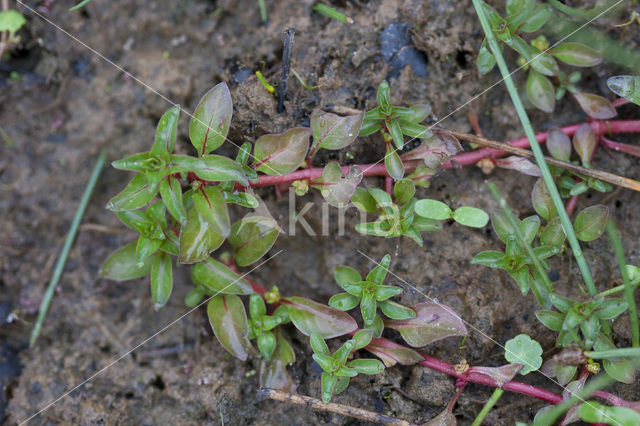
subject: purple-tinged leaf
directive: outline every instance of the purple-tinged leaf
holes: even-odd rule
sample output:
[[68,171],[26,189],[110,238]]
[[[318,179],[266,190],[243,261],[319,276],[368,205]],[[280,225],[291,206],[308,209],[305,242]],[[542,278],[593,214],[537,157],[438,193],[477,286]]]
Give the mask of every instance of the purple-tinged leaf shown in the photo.
[[430,138],[424,139],[422,143],[416,148],[402,155],[402,160],[412,160],[421,159],[428,168],[433,169],[437,169],[454,155],[462,151],[462,147],[457,139],[451,135],[445,132],[437,132]]
[[254,293],[252,286],[247,280],[222,263],[208,257],[205,261],[196,264],[192,269],[192,279],[195,284],[199,284],[213,291],[228,294],[237,294],[246,295]]
[[125,189],[110,200],[107,205],[107,209],[115,212],[127,210],[134,210],[143,207],[153,199],[158,190],[158,184],[149,182],[147,178],[144,174],[137,174],[130,182]]
[[207,313],[216,338],[229,353],[243,361],[247,359],[248,353],[251,349],[251,344],[249,340],[249,329],[245,309],[241,299],[236,295],[220,295],[211,298],[207,306]]
[[265,217],[255,216],[249,216],[243,218],[232,225],[230,234],[228,240],[234,249],[234,256],[236,263],[240,266],[246,266],[260,259],[274,244],[280,231],[280,227],[274,219]]
[[385,326],[391,328],[398,330],[406,342],[413,347],[422,347],[428,344],[441,339],[452,336],[466,336],[467,332],[466,328],[461,318],[450,308],[444,305],[437,303],[425,302],[414,305],[413,309],[416,313],[416,317],[411,319],[403,320],[393,320],[385,321]]
[[295,361],[295,354],[289,342],[278,333],[277,344],[276,350],[274,356],[269,361],[261,360],[259,371],[259,377],[260,387],[265,388],[282,390],[291,393],[296,393],[297,383],[286,370],[286,366]]
[[371,342],[364,348],[382,360],[386,367],[391,367],[399,363],[402,365],[412,365],[423,361],[423,357],[419,353],[414,350],[397,344],[388,340],[379,338],[373,338]]
[[552,377],[556,377],[560,385],[563,386],[572,381],[577,371],[577,367],[570,365],[563,365],[559,364],[556,360],[552,358],[544,362],[540,370],[544,375]]
[[360,131],[364,117],[364,112],[349,116],[341,117],[335,114],[315,109],[311,116],[310,123],[313,134],[313,145],[315,147],[333,150],[338,150],[344,148],[354,142]]
[[288,309],[290,317],[296,328],[306,335],[317,334],[326,339],[344,335],[357,329],[357,323],[351,316],[344,312],[305,298],[293,296],[285,299]]
[[609,210],[607,206],[603,205],[595,205],[586,208],[578,214],[574,222],[574,229],[576,233],[576,237],[582,241],[588,242],[596,239],[604,232],[609,214]]
[[223,144],[226,138],[233,112],[233,106],[231,96],[227,85],[223,82],[215,86],[202,97],[196,109],[190,122],[189,131],[189,137],[199,156],[203,156],[216,149]]
[[154,309],[157,310],[166,304],[171,294],[173,285],[172,266],[172,259],[170,255],[161,252],[157,255],[153,256],[151,274],[151,288],[152,298],[154,305]]
[[514,363],[506,365],[499,367],[492,367],[474,366],[469,369],[468,373],[475,373],[484,375],[490,377],[497,383],[498,387],[502,387],[506,383],[512,380],[517,374],[524,366],[523,364]]
[[150,152],[152,156],[168,159],[170,154],[172,154],[174,147],[180,110],[180,106],[174,106],[165,113],[161,118],[157,126],[154,144]]
[[297,127],[280,134],[269,134],[261,136],[255,143],[254,154],[256,170],[271,175],[281,175],[293,172],[300,166],[305,159],[309,145],[309,136],[312,134],[311,129],[302,127]]
[[553,112],[555,105],[555,91],[552,83],[547,77],[531,69],[529,72],[528,78],[526,84],[526,90],[528,98],[534,106],[543,111],[549,113]]
[[588,165],[596,145],[595,133],[588,123],[583,123],[576,131],[573,136],[573,145],[580,158],[583,165]]
[[541,172],[537,165],[527,159],[523,157],[514,156],[510,156],[505,158],[499,159],[495,163],[497,167],[514,170],[526,175],[537,177],[541,177]]
[[352,166],[346,176],[343,175],[341,168],[337,162],[331,161],[324,169],[321,178],[313,182],[320,184],[320,191],[327,203],[336,207],[343,207],[348,204],[355,192],[358,185],[361,181],[363,176],[361,169],[357,166]]
[[179,239],[179,251],[178,262],[187,264],[199,262],[207,258],[211,252],[219,247],[224,242],[224,238],[213,231],[208,223],[199,213],[195,208],[191,208],[187,214],[187,223],[181,227]]
[[542,179],[538,179],[534,185],[531,195],[532,204],[537,214],[546,221],[549,221],[557,215],[557,211],[546,186]]
[[136,241],[134,241],[112,253],[104,262],[99,271],[99,276],[109,279],[120,281],[138,278],[148,275],[151,269],[151,259],[149,258],[144,261],[142,266],[139,266],[136,260]]
[[222,237],[228,237],[230,232],[231,225],[228,211],[225,199],[223,193],[219,188],[211,186],[202,186],[193,192],[192,198],[195,207],[203,218],[208,222],[212,230]]
[[559,60],[573,66],[582,67],[589,67],[597,65],[602,62],[602,57],[599,52],[590,47],[586,46],[586,45],[574,42],[565,42],[551,48],[549,52]]
[[396,181],[402,179],[404,176],[404,166],[402,160],[399,155],[397,151],[391,144],[387,144],[386,153],[384,159],[385,168],[390,176]]
[[577,92],[572,94],[586,114],[593,118],[600,119],[609,119],[614,117],[618,114],[615,109],[608,100],[600,96],[593,94],[581,92]]
[[557,127],[553,127],[548,132],[546,142],[547,148],[551,155],[553,157],[561,161],[565,161],[566,162],[570,160],[571,150],[571,140],[567,134]]

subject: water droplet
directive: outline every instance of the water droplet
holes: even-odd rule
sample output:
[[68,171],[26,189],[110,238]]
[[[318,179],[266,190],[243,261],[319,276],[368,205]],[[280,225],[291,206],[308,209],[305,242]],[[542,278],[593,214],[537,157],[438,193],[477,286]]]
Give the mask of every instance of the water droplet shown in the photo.
[[348,136],[351,137],[354,135],[351,133],[349,133]]

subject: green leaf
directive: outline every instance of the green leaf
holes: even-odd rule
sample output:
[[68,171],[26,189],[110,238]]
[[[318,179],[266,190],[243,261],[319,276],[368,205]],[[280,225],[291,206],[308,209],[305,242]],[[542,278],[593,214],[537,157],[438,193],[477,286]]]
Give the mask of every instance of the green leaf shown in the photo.
[[169,155],[173,153],[175,142],[178,122],[180,111],[180,106],[175,106],[170,109],[161,117],[156,130],[155,141],[150,153],[153,156],[168,159]]
[[489,72],[494,67],[496,63],[496,59],[487,47],[485,38],[482,44],[478,53],[476,61],[476,65],[480,74],[485,74]]
[[141,153],[136,153],[122,159],[114,161],[111,164],[115,169],[122,170],[134,171],[139,173],[143,173],[151,170],[155,170],[162,166],[162,162],[147,152],[143,152]]
[[15,37],[15,33],[26,23],[26,19],[21,13],[14,9],[9,9],[0,11],[0,32],[9,31],[9,38],[12,39]]
[[209,186],[200,186],[200,188],[193,191],[192,197],[194,205],[200,214],[209,224],[211,229],[217,234],[225,238],[229,236],[231,227],[229,215],[226,203],[222,192],[217,187]]
[[312,134],[311,129],[302,127],[297,127],[280,134],[269,134],[261,136],[255,143],[254,154],[256,170],[271,175],[281,175],[293,172],[300,166],[305,159],[309,145],[309,136]]
[[558,295],[554,293],[550,293],[550,300],[555,307],[560,311],[566,315],[576,303],[572,300]]
[[[324,403],[329,403],[333,394],[336,383],[338,378],[334,375],[326,372],[323,372],[321,376],[322,399]],[[314,354],[314,360],[316,355]]]
[[378,209],[376,201],[367,190],[361,187],[357,187],[351,199],[352,204],[357,208],[362,211],[369,212],[376,212]]
[[208,155],[198,158],[176,155],[171,155],[171,164],[168,170],[169,173],[190,172],[195,173],[198,178],[210,182],[217,182],[232,181],[237,182],[244,186],[248,186],[249,184],[242,165],[226,157],[215,155]]
[[339,208],[347,205],[354,194],[358,185],[361,181],[363,176],[361,169],[357,166],[350,167],[347,175],[343,176],[341,166],[335,161],[331,161],[324,168],[321,178],[313,182],[322,182],[319,188],[323,197],[329,204]]
[[169,176],[160,182],[159,191],[164,204],[171,215],[180,225],[184,225],[187,219],[186,211],[183,202],[183,197],[182,190],[179,180],[171,176]]
[[390,176],[395,180],[401,180],[404,176],[404,168],[403,163],[397,151],[389,144],[387,144],[384,160],[385,167]]
[[144,174],[137,174],[130,182],[124,190],[110,200],[107,205],[107,209],[114,211],[134,210],[143,207],[153,199],[158,190],[158,184],[150,183]]
[[330,351],[326,343],[323,338],[319,335],[314,333],[310,337],[310,344],[314,353],[328,357],[331,355]]
[[136,258],[136,248],[137,242],[134,241],[119,249],[110,255],[105,261],[101,267],[98,274],[104,278],[120,281],[138,278],[148,275],[151,270],[152,259],[148,258],[144,261],[142,265],[138,265]]
[[415,186],[410,179],[403,179],[396,182],[393,189],[393,194],[394,198],[398,204],[403,204],[407,202],[414,196],[415,192]]
[[393,301],[385,300],[386,301],[381,301],[378,305],[383,313],[385,315],[389,318],[395,320],[403,320],[408,319],[415,318],[416,314],[414,310],[410,308]]
[[415,230],[419,232],[426,231],[431,231],[438,230],[442,229],[442,225],[440,221],[435,220],[422,217],[423,216],[414,216],[412,225]]
[[198,286],[189,292],[185,298],[185,305],[188,307],[194,307],[198,305],[204,296],[204,291],[202,287]]
[[257,216],[250,216],[243,218],[232,225],[230,234],[228,240],[234,249],[234,256],[236,263],[240,266],[246,266],[252,264],[263,256],[273,245],[280,231],[280,228],[276,221],[270,218]]
[[346,365],[349,367],[355,369],[358,373],[363,374],[373,375],[382,373],[385,368],[382,362],[378,360],[374,359],[366,359],[362,358],[351,361]]
[[382,301],[386,300],[403,292],[402,288],[394,286],[378,285],[375,289],[375,297],[376,301]]
[[266,360],[270,360],[272,355],[275,351],[277,343],[274,333],[270,331],[263,331],[257,338],[256,342],[259,350],[262,356]]
[[561,161],[567,162],[570,160],[571,150],[571,142],[567,134],[557,127],[553,127],[548,131],[546,143],[547,147],[551,156]]
[[391,320],[385,322],[385,326],[399,331],[403,338],[410,346],[417,347],[421,347],[438,340],[452,336],[467,336],[467,331],[461,318],[450,308],[437,303],[425,302],[414,305],[413,309],[416,313],[415,318],[403,320]]
[[251,295],[249,301],[249,308],[250,318],[257,320],[262,319],[262,317],[266,315],[267,311],[266,310],[266,306],[262,297],[255,293]]
[[548,310],[539,310],[535,312],[535,314],[539,321],[546,327],[554,331],[561,331],[564,319],[564,315],[560,313],[554,311]]
[[351,284],[357,283],[362,281],[362,278],[358,271],[348,266],[336,266],[333,271],[334,277],[337,283],[341,288],[345,289],[345,287]]
[[342,311],[348,311],[356,307],[360,303],[360,298],[347,293],[340,293],[334,295],[329,299],[328,304],[332,307],[338,309]]
[[576,237],[582,241],[588,242],[597,239],[605,229],[609,214],[609,210],[607,206],[603,205],[595,205],[586,208],[580,212],[578,214],[574,222],[574,228],[576,233]]
[[172,261],[171,256],[164,253],[160,253],[153,257],[151,273],[151,292],[155,310],[157,310],[166,304],[171,294],[173,285],[172,266]]
[[555,91],[552,83],[547,77],[537,72],[533,69],[530,68],[526,85],[526,90],[528,98],[534,106],[543,111],[549,113],[553,112],[555,105]]
[[443,220],[450,219],[453,213],[449,207],[443,202],[431,199],[421,199],[423,200],[418,200],[415,206],[415,212],[420,216],[430,219],[439,220]]
[[377,132],[382,128],[382,124],[380,119],[369,119],[365,114],[365,118],[362,125],[358,136],[361,137],[367,136],[373,134]]
[[599,305],[595,313],[599,319],[612,319],[616,317],[624,312],[628,309],[628,303],[625,299],[619,298],[613,298],[604,301],[601,305]]
[[375,297],[373,293],[369,292],[363,292],[362,298],[360,302],[361,311],[363,319],[365,326],[371,326],[375,318],[377,305]]
[[465,226],[477,228],[481,228],[487,225],[489,218],[488,214],[484,211],[480,209],[472,207],[464,206],[456,209],[453,213],[452,218],[458,223]]
[[532,204],[537,214],[547,222],[557,216],[557,211],[546,186],[542,179],[538,179],[534,185],[531,195]]
[[599,52],[583,44],[574,42],[564,42],[549,49],[549,53],[550,53],[561,61],[573,66],[582,67],[591,67],[600,64],[602,61],[602,57]]
[[542,4],[537,7],[533,13],[529,15],[527,19],[525,24],[520,27],[519,30],[525,33],[533,32],[538,30],[551,18],[552,14],[552,10],[550,6],[546,4]]
[[[355,346],[355,340],[351,339],[345,342],[344,342],[342,346],[337,350],[333,353],[333,358],[337,363],[341,364],[345,364],[348,358],[352,353]],[[353,374],[353,376],[358,375],[350,371],[349,375]]]
[[543,52],[539,52],[537,49],[533,49],[534,51],[530,60],[530,65],[533,69],[542,74],[550,77],[556,75],[560,71],[556,61],[554,60],[552,56],[548,54]]
[[602,423],[617,426],[635,426],[640,424],[640,413],[630,408],[618,406],[606,406],[593,401],[588,401],[581,404],[579,410],[579,414],[581,419],[587,422],[596,423]]
[[422,357],[418,352],[385,339],[374,338],[371,342],[365,349],[381,359],[386,367],[391,367],[399,363],[402,365],[412,365],[423,361]]
[[379,264],[373,269],[369,273],[366,278],[366,281],[374,283],[379,285],[383,282],[387,274],[390,264],[390,255],[386,254],[381,260]]
[[254,293],[252,286],[247,280],[222,263],[215,260],[209,257],[202,262],[196,264],[192,269],[192,278],[195,284],[199,284],[217,293],[248,295]]
[[190,208],[187,214],[187,223],[181,227],[179,239],[179,252],[178,261],[181,263],[195,263],[207,258],[211,252],[219,247],[224,242],[224,238],[216,233],[211,229],[209,224],[199,213],[195,208]]
[[373,330],[369,329],[363,329],[358,331],[358,332],[354,334],[353,339],[356,342],[353,350],[356,351],[365,347],[370,343],[373,337]]
[[389,113],[391,108],[390,99],[390,93],[388,81],[384,80],[379,84],[377,95],[377,99],[378,109],[383,113]]
[[532,244],[540,226],[540,218],[535,215],[526,218],[520,221],[520,230],[524,239],[525,240],[520,242],[525,245],[530,245]]
[[542,245],[562,246],[566,238],[559,217],[556,217],[543,228],[540,237],[540,241]]
[[349,116],[341,117],[335,114],[322,111],[316,108],[310,117],[310,123],[313,134],[313,145],[323,149],[338,150],[344,148],[353,143],[358,136],[364,119],[364,112]]
[[247,359],[248,353],[251,349],[251,344],[248,337],[249,333],[248,323],[244,306],[239,296],[235,295],[220,295],[211,298],[207,306],[207,314],[215,335],[225,349],[232,355],[243,361]]
[[309,336],[315,333],[326,339],[343,335],[355,330],[357,328],[357,324],[351,316],[344,312],[305,298],[293,296],[285,299],[287,304],[290,317],[295,326],[304,334]]
[[505,258],[505,253],[498,251],[483,251],[475,256],[470,263],[473,264],[478,264],[494,268],[501,268],[499,262]]
[[141,235],[138,240],[136,247],[136,260],[139,265],[142,265],[146,259],[157,251],[161,246],[163,241],[159,239],[154,239],[146,237]]
[[204,95],[197,106],[190,123],[189,130],[189,137],[199,156],[204,156],[222,145],[226,138],[229,128],[233,112],[233,105],[230,93],[226,83],[222,82],[215,86]]
[[508,362],[523,364],[524,368],[520,372],[520,374],[525,375],[532,371],[538,370],[542,364],[542,348],[538,342],[532,339],[527,334],[520,334],[505,343],[505,358]]
[[588,165],[596,145],[595,133],[593,131],[591,127],[588,123],[584,123],[575,131],[573,138],[573,145],[580,158],[583,165]]
[[607,81],[608,88],[619,96],[628,100],[635,104],[640,106],[640,76],[621,75],[619,76],[610,77]]
[[429,138],[433,136],[433,132],[427,127],[413,122],[403,118],[400,118],[396,120],[402,134],[408,136],[412,138],[417,138],[424,139]]
[[576,92],[572,94],[585,113],[591,117],[597,119],[609,119],[614,117],[618,114],[615,109],[606,99],[600,96],[593,94],[581,92]]
[[431,105],[427,104],[414,104],[409,107],[410,113],[402,118],[413,123],[420,123],[424,121],[429,115],[432,111]]
[[231,203],[240,205],[244,207],[254,209],[258,207],[259,203],[257,199],[253,195],[246,192],[240,192],[236,193],[224,192],[224,197],[227,203]]

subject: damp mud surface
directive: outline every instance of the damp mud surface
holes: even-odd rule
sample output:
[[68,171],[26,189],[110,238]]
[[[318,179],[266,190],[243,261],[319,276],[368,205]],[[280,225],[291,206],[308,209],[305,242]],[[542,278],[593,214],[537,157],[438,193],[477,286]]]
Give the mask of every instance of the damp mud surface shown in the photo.
[[[483,37],[470,2],[399,0],[330,2],[355,20],[350,26],[313,13],[311,1],[267,1],[269,24],[261,24],[258,6],[254,0],[124,1],[94,1],[79,12],[69,12],[71,1],[27,2],[54,23],[117,65],[119,69],[25,8],[28,23],[20,33],[22,42],[0,65],[0,123],[5,135],[0,143],[0,422],[11,425],[21,422],[188,311],[182,301],[192,287],[186,267],[175,267],[173,294],[166,307],[154,312],[148,279],[112,283],[96,275],[106,256],[135,238],[104,205],[131,179],[128,173],[105,167],[92,197],[38,342],[28,349],[28,337],[57,256],[100,148],[107,147],[109,161],[149,149],[159,117],[175,102],[192,112],[203,93],[222,80],[229,85],[235,108],[229,140],[239,143],[308,123],[314,107],[330,111],[373,108],[379,81],[389,78],[393,104],[430,103],[434,110],[430,123],[444,118],[439,127],[471,132],[467,111],[474,111],[486,136],[501,141],[523,135],[503,85],[482,92],[500,79],[497,70],[479,77],[474,61]],[[471,325],[463,350],[458,339],[447,339],[424,349],[429,354],[455,364],[464,357],[470,365],[504,365],[502,343],[523,332],[542,343],[546,357],[553,353],[554,337],[535,318],[536,302],[531,294],[524,296],[505,272],[468,264],[479,251],[503,247],[490,228],[474,229],[448,224],[439,232],[424,233],[423,248],[408,240],[364,237],[355,232],[356,209],[349,210],[343,236],[331,220],[330,235],[321,236],[322,210],[313,207],[304,217],[316,236],[297,225],[295,235],[281,235],[267,257],[284,250],[249,276],[267,288],[277,284],[283,295],[301,295],[324,303],[339,290],[332,277],[333,266],[346,264],[364,273],[374,266],[358,249],[375,260],[390,252],[393,272],[406,283],[389,276],[386,283],[405,287],[401,302],[411,305],[431,297],[451,307]],[[229,356],[214,338],[203,308],[186,316],[31,420],[31,424],[227,424],[361,424],[358,420],[258,398],[257,358],[242,362]],[[335,401],[419,423],[438,415],[455,391],[453,378],[420,366],[396,366],[376,376],[358,376]],[[452,206],[471,205],[490,211],[497,207],[484,182],[489,178],[498,185],[520,218],[534,214],[529,197],[535,178],[500,169],[487,176],[477,166],[446,171],[434,178],[429,188],[418,189],[418,197],[440,199]],[[629,264],[640,265],[640,199],[637,193],[624,190],[581,197],[579,207],[604,202],[620,226]],[[283,29],[296,28],[291,67],[315,90],[306,90],[293,76],[289,79],[283,114],[276,113],[277,100],[258,82],[253,72],[260,70],[271,83],[280,81]],[[291,328],[287,329],[298,359],[290,369],[302,394],[320,398],[320,367],[312,361],[306,337]],[[513,424],[516,420],[529,422],[544,402],[507,392],[487,418],[487,424]],[[583,246],[599,289],[611,288],[620,278],[606,237]],[[382,141],[368,136],[340,152],[321,152],[313,163],[319,167],[334,159],[343,164],[376,162],[385,154]],[[531,111],[535,131],[582,122],[586,117],[570,99],[562,99],[553,115]],[[552,262],[552,274],[559,293],[579,298],[579,271],[566,253]],[[453,410],[460,424],[471,422],[493,390],[469,384]],[[640,180],[639,160],[625,154],[600,151],[593,166]],[[289,200],[286,193],[279,198],[272,187],[257,190],[283,228],[289,228]],[[591,92],[610,97],[603,82],[620,69],[608,65],[583,74],[582,85]],[[596,23],[631,50],[639,46],[638,28],[614,29],[614,19]],[[187,116],[181,115],[176,152],[190,153]],[[561,390],[539,373],[518,379],[556,392]],[[313,191],[296,199],[296,212],[309,202],[319,207],[322,198]],[[638,385],[613,388],[622,397],[638,400]],[[618,341],[628,345],[629,327],[622,323],[614,328]],[[638,118],[638,109],[627,106],[620,109],[621,117]],[[383,179],[367,178],[362,184],[381,187]],[[219,152],[232,155],[236,149],[227,142]],[[464,108],[459,108],[477,94],[482,94]],[[638,143],[634,136],[619,141]]]

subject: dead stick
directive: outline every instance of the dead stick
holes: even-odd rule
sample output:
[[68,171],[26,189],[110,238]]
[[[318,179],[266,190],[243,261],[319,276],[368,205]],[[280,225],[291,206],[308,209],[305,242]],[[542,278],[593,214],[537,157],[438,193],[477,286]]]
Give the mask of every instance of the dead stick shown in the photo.
[[381,414],[358,408],[336,403],[324,403],[318,399],[307,396],[297,394],[293,394],[273,389],[261,389],[257,392],[259,396],[283,402],[287,402],[300,405],[305,405],[313,409],[331,412],[359,419],[366,421],[378,423],[386,425],[401,426],[417,426],[416,424]]
[[[544,156],[547,163],[570,171],[605,181],[612,184],[634,190],[640,192],[640,182],[603,171],[591,169],[557,160],[553,158]],[[491,140],[471,134],[454,131],[449,131],[449,133],[458,138],[472,142],[478,145],[484,146],[496,149],[516,155],[535,160],[534,154],[530,151],[522,148],[515,147],[506,143]]]

